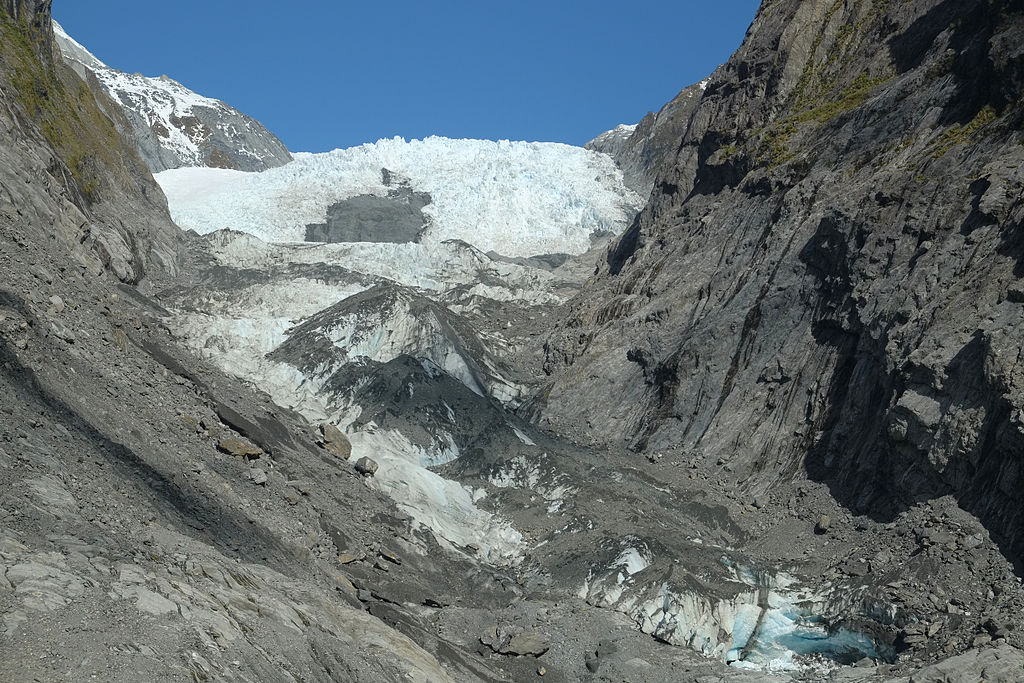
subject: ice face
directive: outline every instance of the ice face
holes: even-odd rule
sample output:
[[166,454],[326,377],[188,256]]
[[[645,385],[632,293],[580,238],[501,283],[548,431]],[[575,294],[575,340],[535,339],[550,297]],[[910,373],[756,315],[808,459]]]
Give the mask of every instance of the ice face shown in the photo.
[[840,663],[851,663],[865,657],[888,660],[892,656],[887,647],[877,644],[865,634],[842,628],[830,630],[821,615],[815,613],[816,606],[824,604],[820,597],[800,591],[795,578],[784,574],[774,575],[760,574],[741,566],[734,566],[735,574],[759,589],[759,603],[766,597],[767,604],[746,604],[737,609],[732,631],[732,645],[726,656],[726,661],[738,667],[785,671],[805,669],[812,656]]
[[627,547],[612,566],[621,580],[617,582],[598,566],[593,569],[579,595],[592,603],[611,607],[632,617],[643,631],[671,644],[686,647],[739,668],[763,671],[795,671],[822,672],[866,657],[891,661],[893,653],[885,643],[877,643],[866,634],[842,628],[830,628],[823,614],[828,603],[824,595],[805,589],[796,577],[785,573],[761,570],[723,558],[723,563],[732,582],[733,594],[717,598],[707,592],[684,588],[676,583],[636,584],[636,576],[626,574],[626,564],[618,564],[633,554]]
[[650,563],[640,552],[637,548],[632,547],[623,551],[616,559],[613,563],[612,567],[621,567],[627,575],[631,575],[639,573],[648,567]]
[[432,202],[422,210],[431,219],[421,241],[434,244],[457,238],[480,249],[514,257],[558,253],[580,254],[590,248],[593,232],[621,233],[642,204],[641,198],[626,187],[611,157],[564,144],[450,139],[431,136],[423,140],[390,139],[324,154],[299,154],[291,164],[259,173],[242,174],[207,168],[176,169],[157,174],[177,224],[204,234],[227,227],[275,242],[303,241],[307,224],[323,223],[329,205],[362,194],[384,196],[389,191],[382,178],[383,167],[408,178],[414,190],[431,194]]

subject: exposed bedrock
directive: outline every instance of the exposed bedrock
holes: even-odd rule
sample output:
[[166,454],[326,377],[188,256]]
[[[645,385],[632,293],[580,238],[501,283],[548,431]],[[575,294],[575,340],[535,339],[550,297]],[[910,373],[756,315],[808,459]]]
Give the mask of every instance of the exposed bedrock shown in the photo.
[[671,165],[661,171],[648,207],[611,249],[595,283],[574,300],[545,347],[549,389],[533,406],[534,418],[585,441],[702,456],[746,491],[758,493],[805,474],[829,484],[835,497],[851,510],[887,520],[914,503],[950,494],[981,519],[1014,559],[1024,553],[1024,519],[1015,494],[1024,482],[1024,394],[1022,277],[1024,273],[1022,93],[1024,29],[1020,2],[1003,3],[998,13],[986,2],[791,2],[764,3],[741,50],[712,76]]
[[622,171],[627,185],[645,199],[649,197],[661,168],[674,160],[680,140],[686,131],[691,117],[699,102],[708,82],[704,81],[686,87],[656,113],[650,111],[636,126],[620,126],[601,135],[587,143],[585,148],[610,155]]
[[389,190],[388,196],[362,195],[342,200],[328,207],[326,222],[322,224],[311,224],[306,226],[306,241],[334,243],[345,242],[368,242],[401,243],[418,241],[419,234],[428,222],[421,209],[432,202],[429,193],[417,192],[405,185]]

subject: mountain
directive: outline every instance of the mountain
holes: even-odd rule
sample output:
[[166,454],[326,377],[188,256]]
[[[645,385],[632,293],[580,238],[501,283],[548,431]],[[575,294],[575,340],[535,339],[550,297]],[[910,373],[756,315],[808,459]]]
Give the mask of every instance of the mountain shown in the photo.
[[659,172],[664,165],[672,161],[677,151],[678,143],[686,131],[692,114],[698,104],[709,81],[706,79],[696,84],[686,87],[656,113],[650,112],[636,125],[622,124],[598,136],[583,146],[587,149],[603,153],[612,157],[623,172],[628,186],[644,198],[649,196]]
[[[1024,443],[1021,326],[1022,232],[1022,8],[1020,3],[953,2],[780,2],[764,2],[741,49],[712,76],[669,165],[662,168],[646,210],[609,251],[597,277],[561,313],[545,348],[549,383],[533,408],[535,419],[596,448],[623,445],[641,454],[662,454],[778,514],[784,528],[804,519],[803,542],[823,574],[891,611],[882,624],[938,623],[948,635],[918,640],[910,630],[901,642],[929,656],[956,642],[987,642],[988,636],[971,640],[987,619],[1010,621],[1020,609],[1020,595],[1001,586],[1017,584],[1024,541],[1019,491]],[[975,534],[992,539],[999,551],[978,557],[958,540]],[[928,601],[928,594],[957,596],[965,617]],[[842,531],[813,534],[816,519],[845,519]],[[888,583],[898,578],[916,587],[914,594],[893,599]]]
[[129,124],[123,132],[133,143],[152,172],[181,167],[206,167],[258,171],[287,164],[292,158],[286,146],[257,121],[222,102],[199,95],[166,76],[155,78],[126,73],[107,66],[67,34],[60,25],[54,22],[54,36],[63,59],[87,80],[93,76],[112,100],[122,107]]
[[95,75],[54,58],[49,0],[0,0],[0,265],[0,680],[454,681],[595,680],[690,681],[1018,681],[1024,673],[1019,519],[1021,250],[1019,174],[1024,7],[983,1],[773,0],[764,3],[738,52],[707,81],[633,130],[621,127],[585,150],[567,146],[442,139],[386,140],[261,171],[181,167],[152,176],[133,147],[129,120]]

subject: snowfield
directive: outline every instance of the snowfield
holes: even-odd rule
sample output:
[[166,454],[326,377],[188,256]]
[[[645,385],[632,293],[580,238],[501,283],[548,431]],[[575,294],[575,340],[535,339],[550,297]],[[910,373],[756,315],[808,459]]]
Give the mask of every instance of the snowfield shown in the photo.
[[563,144],[449,139],[431,136],[423,140],[385,139],[371,144],[320,154],[296,154],[292,164],[254,174],[207,168],[183,168],[160,172],[156,177],[167,196],[173,219],[182,227],[204,234],[225,228],[247,232],[269,242],[303,241],[307,224],[324,223],[328,207],[344,199],[363,194],[386,196],[389,191],[382,178],[382,168],[408,179],[414,190],[430,193],[434,202],[423,209],[430,221],[421,241],[430,244],[458,238],[480,249],[514,257],[553,253],[581,254],[592,246],[592,233],[621,233],[642,205],[642,199],[624,185],[621,173],[606,155]]

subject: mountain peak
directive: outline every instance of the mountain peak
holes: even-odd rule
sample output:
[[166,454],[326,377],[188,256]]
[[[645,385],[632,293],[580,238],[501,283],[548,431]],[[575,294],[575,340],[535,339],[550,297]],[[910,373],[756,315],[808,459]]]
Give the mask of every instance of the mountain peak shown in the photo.
[[257,121],[223,102],[200,95],[168,76],[148,77],[138,73],[131,74],[109,67],[69,35],[58,23],[54,21],[54,34],[63,59],[82,76],[93,75],[112,99],[121,105],[131,126],[130,136],[134,139],[142,157],[153,173],[183,167],[206,167],[227,168],[245,171],[261,171],[288,163],[292,158],[285,145]]

